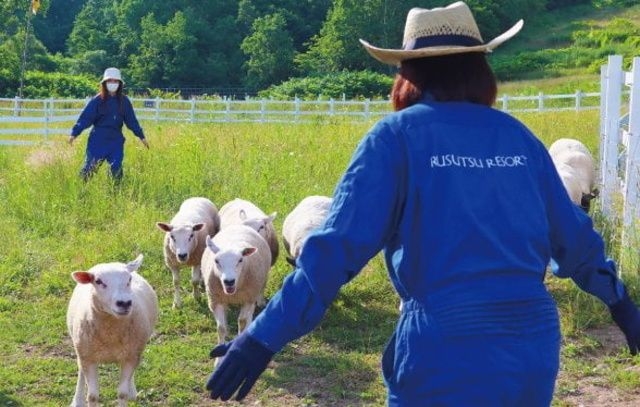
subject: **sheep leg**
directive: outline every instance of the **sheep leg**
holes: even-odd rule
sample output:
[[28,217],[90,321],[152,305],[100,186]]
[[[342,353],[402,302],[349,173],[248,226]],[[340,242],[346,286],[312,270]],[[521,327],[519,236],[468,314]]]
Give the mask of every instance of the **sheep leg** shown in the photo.
[[181,308],[182,304],[180,294],[180,287],[179,268],[175,266],[170,266],[170,271],[171,269],[174,290],[173,309]]
[[254,301],[243,304],[239,312],[238,321],[238,334],[244,331],[248,325],[252,322],[253,316],[255,309],[256,303],[257,302],[252,302]]
[[99,403],[99,390],[98,375],[97,364],[92,363],[82,367],[85,376],[88,390],[88,407],[98,407]]
[[134,371],[137,363],[129,362],[124,362],[121,367],[120,382],[118,388],[118,407],[126,407],[128,404],[128,400],[135,400],[137,396],[137,393],[134,381]]
[[[226,308],[223,304],[216,304],[212,307],[212,311],[217,324],[218,344],[221,344],[225,342],[227,333]],[[217,367],[222,361],[223,357],[217,357],[214,363],[214,367],[218,368]]]
[[191,283],[192,283],[194,299],[197,301],[199,301],[201,297],[201,285],[203,284],[203,280],[201,272],[201,267],[198,263],[198,265],[192,267],[192,272]]
[[218,338],[218,344],[225,343],[227,332],[226,307],[221,304],[215,304],[212,310],[213,314],[216,321]]
[[77,382],[74,396],[72,402],[70,406],[73,407],[84,407],[86,398],[86,381],[80,361],[78,359],[78,371]]

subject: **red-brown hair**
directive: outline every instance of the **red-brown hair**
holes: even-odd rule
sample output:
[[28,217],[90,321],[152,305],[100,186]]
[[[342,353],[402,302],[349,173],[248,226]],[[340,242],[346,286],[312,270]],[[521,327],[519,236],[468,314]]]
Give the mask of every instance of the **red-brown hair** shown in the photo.
[[411,59],[403,61],[395,78],[391,94],[391,98],[394,110],[398,111],[414,104],[422,98],[424,93],[428,93],[437,101],[463,101],[490,106],[494,104],[497,96],[497,85],[495,76],[483,52],[475,52]]

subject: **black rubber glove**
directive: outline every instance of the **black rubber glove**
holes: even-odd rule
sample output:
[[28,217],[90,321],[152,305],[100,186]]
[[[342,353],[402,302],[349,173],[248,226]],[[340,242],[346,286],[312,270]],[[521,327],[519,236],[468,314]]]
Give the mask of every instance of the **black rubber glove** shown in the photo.
[[614,321],[624,334],[631,354],[636,355],[640,349],[640,311],[633,302],[625,289],[624,294],[622,299],[608,308]]
[[249,392],[272,358],[274,353],[249,335],[245,331],[233,340],[215,347],[210,353],[210,357],[225,357],[207,381],[206,388],[210,393],[212,399],[229,400],[237,390],[235,400],[242,400]]

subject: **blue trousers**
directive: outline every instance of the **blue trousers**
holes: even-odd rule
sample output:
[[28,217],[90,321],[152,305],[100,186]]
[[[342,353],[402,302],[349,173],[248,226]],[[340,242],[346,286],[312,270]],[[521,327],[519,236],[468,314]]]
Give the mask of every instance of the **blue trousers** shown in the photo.
[[[476,322],[457,325],[442,321],[428,312],[410,303],[405,305],[398,327],[389,342],[383,356],[382,365],[384,378],[388,391],[388,405],[393,407],[436,406],[547,407],[551,405],[558,370],[561,340],[557,312],[544,306],[533,310],[523,321],[504,321],[499,317],[494,319],[486,318],[488,314],[475,316]],[[476,323],[478,318],[485,318],[481,323]]]
[[110,167],[111,176],[118,181],[122,178],[123,174],[122,165],[124,154],[124,146],[122,142],[95,147],[90,144],[87,147],[84,164],[80,172],[81,177],[85,180],[87,180],[95,173],[102,163],[106,161]]

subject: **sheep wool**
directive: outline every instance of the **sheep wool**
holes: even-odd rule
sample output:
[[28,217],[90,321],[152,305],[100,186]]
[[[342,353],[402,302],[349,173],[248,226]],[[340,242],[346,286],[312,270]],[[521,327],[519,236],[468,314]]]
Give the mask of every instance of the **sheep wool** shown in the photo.
[[268,215],[254,203],[243,199],[237,198],[223,205],[220,209],[220,216],[221,228],[230,225],[239,224],[243,224],[252,228],[258,232],[267,242],[271,251],[271,265],[274,265],[279,254],[279,243],[273,222],[277,216],[277,212]]
[[570,198],[576,205],[580,206],[588,213],[590,209],[590,201],[599,194],[595,186],[595,166],[594,161],[590,152],[584,144],[578,140],[569,138],[562,138],[555,141],[549,148],[549,153],[565,188]]
[[304,243],[310,232],[323,224],[328,214],[333,199],[327,196],[313,195],[303,198],[297,205],[286,217],[283,223],[283,244],[288,253],[287,262],[295,267],[295,262],[301,251]]
[[192,271],[191,276],[192,291],[195,299],[199,300],[203,282],[200,268],[202,255],[205,248],[205,236],[213,236],[220,230],[220,219],[217,208],[211,200],[203,197],[193,197],[185,200],[169,223],[161,222],[156,223],[157,227],[164,232],[163,248],[165,264],[171,271],[174,291],[173,308],[179,308],[182,304],[180,293],[180,268],[191,267]]
[[98,364],[117,363],[120,367],[120,379],[117,391],[118,406],[127,406],[128,401],[136,398],[137,392],[134,381],[134,372],[140,362],[142,353],[153,332],[159,314],[157,297],[154,290],[144,278],[137,273],[144,257],[140,255],[130,263],[104,263],[96,265],[87,271],[75,271],[71,277],[77,282],[70,299],[67,312],[67,327],[77,356],[78,374],[75,393],[71,406],[76,407],[85,406],[85,400],[91,406],[97,406],[99,399]]
[[202,259],[202,269],[209,307],[216,321],[218,338],[218,343],[224,343],[228,330],[226,322],[226,312],[229,305],[239,305],[240,309],[238,317],[238,333],[240,333],[251,323],[257,302],[262,295],[267,282],[271,261],[271,253],[265,240],[253,229],[244,225],[230,225],[222,228],[215,237],[206,239],[207,246]]

